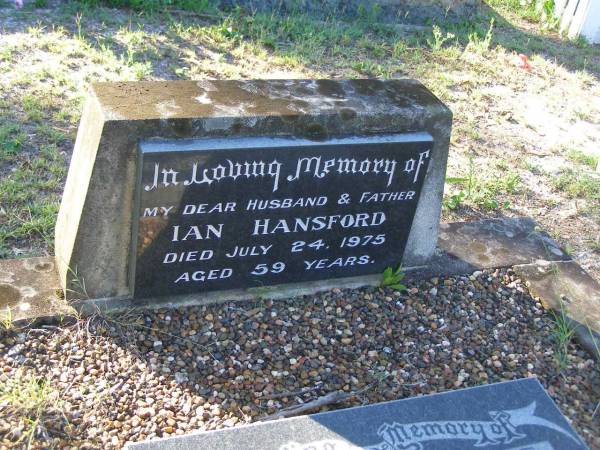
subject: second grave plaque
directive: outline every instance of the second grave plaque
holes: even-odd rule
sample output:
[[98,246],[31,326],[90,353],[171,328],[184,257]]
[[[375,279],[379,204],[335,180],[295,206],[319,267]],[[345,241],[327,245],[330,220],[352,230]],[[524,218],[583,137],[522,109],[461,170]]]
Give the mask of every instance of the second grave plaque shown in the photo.
[[381,273],[386,267],[396,265],[401,261],[433,149],[433,139],[427,132],[332,139],[322,142],[288,138],[241,138],[143,142],[139,150],[138,205],[134,222],[134,297],[144,297],[263,286]]

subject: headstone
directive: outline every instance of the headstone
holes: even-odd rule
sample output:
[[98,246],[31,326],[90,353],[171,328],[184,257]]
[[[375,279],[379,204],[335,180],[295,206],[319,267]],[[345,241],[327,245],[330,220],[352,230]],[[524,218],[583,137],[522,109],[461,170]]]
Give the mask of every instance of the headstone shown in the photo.
[[62,284],[68,296],[96,299],[136,298],[142,303],[152,298],[187,296],[225,291],[224,296],[253,289],[265,294],[271,286],[287,286],[333,280],[378,277],[387,266],[420,266],[430,258],[436,246],[452,113],[418,82],[407,80],[377,81],[288,80],[276,81],[145,82],[95,85],[83,114],[56,228],[56,257]]
[[588,448],[571,427],[536,379],[530,378],[431,395],[269,422],[126,445],[127,450],[189,450],[201,448],[207,450],[344,450],[362,449],[375,450],[458,450],[479,449],[502,450],[575,450]]
[[304,139],[276,138],[239,138],[183,142],[142,143],[140,156],[141,174],[139,216],[135,262],[135,296],[139,297],[280,284],[382,272],[387,266],[395,266],[401,261],[432,151],[432,138],[427,132],[353,138],[331,139],[326,142],[314,142]]

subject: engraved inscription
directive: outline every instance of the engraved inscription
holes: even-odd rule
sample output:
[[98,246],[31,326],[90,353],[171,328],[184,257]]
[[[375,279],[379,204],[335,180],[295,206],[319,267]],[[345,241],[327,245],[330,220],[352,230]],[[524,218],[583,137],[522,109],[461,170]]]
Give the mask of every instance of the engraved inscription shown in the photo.
[[135,296],[139,297],[274,285],[286,283],[378,273],[390,265],[397,265],[401,260],[433,149],[431,137],[423,133],[413,135],[375,136],[358,141],[339,139],[331,143],[308,143],[291,139],[279,139],[276,146],[251,137],[242,149],[239,145],[229,148],[221,142],[212,149],[210,140],[198,141],[198,149],[177,150],[177,145],[172,143],[162,151],[159,143],[140,147],[141,180],[138,189],[137,229],[135,259]]

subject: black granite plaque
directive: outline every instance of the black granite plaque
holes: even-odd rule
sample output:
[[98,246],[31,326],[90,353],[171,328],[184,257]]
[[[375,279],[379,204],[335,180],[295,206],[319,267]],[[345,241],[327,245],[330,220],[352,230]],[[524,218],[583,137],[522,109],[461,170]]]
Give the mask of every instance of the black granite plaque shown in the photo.
[[411,227],[422,185],[432,154],[432,137],[425,133],[339,138],[322,142],[285,138],[246,138],[142,143],[140,147],[140,170],[138,188],[139,206],[136,219],[135,280],[135,297],[143,297],[261,286],[380,273],[386,268],[400,263]]
[[130,445],[129,450],[188,450],[195,449],[218,450],[354,450],[358,449],[379,450],[468,450],[472,449],[507,450],[583,450],[587,448],[568,423],[536,379],[529,378],[432,395],[353,408],[221,430]]

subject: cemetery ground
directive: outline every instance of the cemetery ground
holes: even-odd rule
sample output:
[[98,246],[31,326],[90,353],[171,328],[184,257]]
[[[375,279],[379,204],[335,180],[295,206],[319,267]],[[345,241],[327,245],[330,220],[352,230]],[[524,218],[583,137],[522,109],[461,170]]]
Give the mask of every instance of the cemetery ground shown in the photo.
[[[0,258],[52,254],[54,224],[86,88],[92,81],[228,78],[304,78],[409,77],[419,79],[453,110],[454,120],[443,220],[452,221],[508,216],[531,216],[556,239],[596,280],[600,280],[600,179],[597,172],[600,131],[600,49],[581,41],[569,42],[500,2],[483,15],[458,24],[407,26],[379,23],[368,13],[352,23],[335,17],[317,18],[219,11],[154,13],[86,7],[77,3],[49,2],[42,9],[30,5],[19,11],[0,1]],[[410,282],[405,292],[381,288],[337,290],[290,301],[242,303],[86,317],[70,322],[19,328],[5,316],[0,342],[0,448],[120,448],[125,441],[225,427],[260,419],[283,408],[338,391],[348,394],[346,401],[329,407],[375,402],[535,375],[591,448],[600,448],[600,377],[596,361],[572,341],[572,331],[562,316],[545,311],[511,269]]]
[[529,295],[525,286],[509,269],[409,283],[405,294],[388,288],[337,289],[314,296],[280,301],[264,301],[118,314],[110,318],[99,314],[68,325],[41,326],[2,333],[0,387],[0,446],[42,448],[120,448],[124,442],[234,426],[259,420],[293,405],[306,403],[333,393],[342,401],[329,407],[343,407],[383,401],[535,375],[591,448],[600,448],[597,406],[600,389],[600,379],[595,361],[570,340],[568,327],[560,316],[554,317]]

